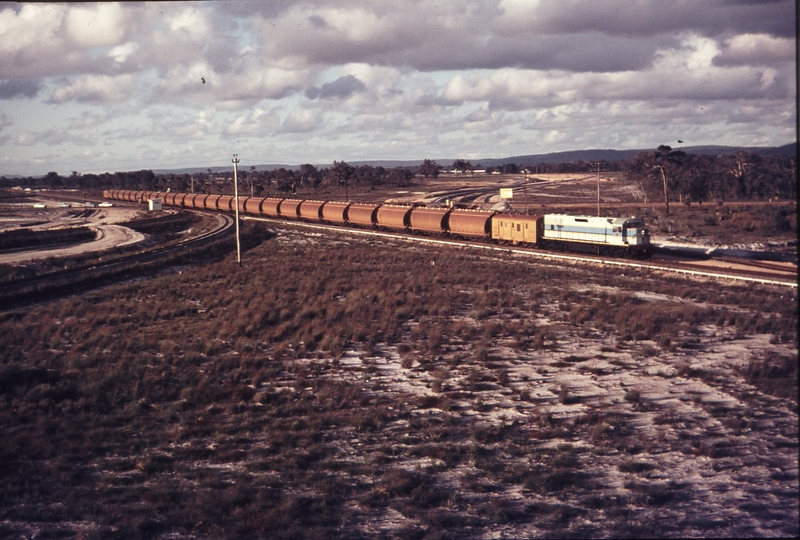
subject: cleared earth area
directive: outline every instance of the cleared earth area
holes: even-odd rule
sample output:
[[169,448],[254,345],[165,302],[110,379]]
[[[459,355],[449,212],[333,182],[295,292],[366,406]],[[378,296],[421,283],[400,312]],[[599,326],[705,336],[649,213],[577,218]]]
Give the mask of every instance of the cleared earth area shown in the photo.
[[[59,207],[62,201],[48,198],[45,194],[25,202],[10,202],[2,205],[3,216],[0,222],[0,231],[23,228],[30,231],[50,231],[82,227],[89,227],[96,235],[94,240],[67,246],[48,246],[44,249],[21,249],[10,252],[0,252],[0,264],[18,264],[51,257],[66,257],[107,250],[141,242],[145,238],[143,234],[117,224],[128,221],[143,214],[142,209],[133,207],[87,208],[75,203],[73,207]],[[44,204],[45,208],[39,209],[33,208],[33,204]]]
[[232,257],[0,315],[0,428],[0,531],[6,537],[163,538],[435,538],[796,536],[798,532],[797,293],[795,289],[736,285],[600,267],[568,266],[340,234],[316,234],[287,227],[276,232],[245,224],[249,246],[240,270]]

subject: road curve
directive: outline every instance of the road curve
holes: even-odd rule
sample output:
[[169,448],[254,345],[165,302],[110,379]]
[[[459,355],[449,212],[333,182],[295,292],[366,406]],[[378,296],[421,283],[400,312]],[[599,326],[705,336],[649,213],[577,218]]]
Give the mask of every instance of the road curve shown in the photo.
[[111,224],[88,227],[97,233],[97,238],[93,241],[62,247],[58,246],[50,248],[46,246],[36,248],[32,250],[18,251],[11,253],[0,254],[0,264],[17,264],[30,262],[50,257],[66,257],[80,255],[109,249],[139,242],[146,238],[143,234],[123,226]]

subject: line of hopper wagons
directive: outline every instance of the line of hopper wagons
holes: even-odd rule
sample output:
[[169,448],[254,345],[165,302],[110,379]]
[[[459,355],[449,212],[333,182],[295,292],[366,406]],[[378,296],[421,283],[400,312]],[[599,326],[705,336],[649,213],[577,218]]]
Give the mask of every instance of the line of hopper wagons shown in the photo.
[[[522,215],[503,212],[435,206],[350,202],[279,198],[239,197],[239,212],[247,215],[296,221],[440,236],[469,240],[481,239],[501,244],[524,245],[557,251],[570,251],[628,258],[650,258],[653,250],[648,229],[640,217],[623,217],[577,216],[565,214]],[[163,205],[182,208],[228,212],[236,211],[234,196],[126,190],[105,190],[103,198],[145,204],[151,200],[160,200]]]

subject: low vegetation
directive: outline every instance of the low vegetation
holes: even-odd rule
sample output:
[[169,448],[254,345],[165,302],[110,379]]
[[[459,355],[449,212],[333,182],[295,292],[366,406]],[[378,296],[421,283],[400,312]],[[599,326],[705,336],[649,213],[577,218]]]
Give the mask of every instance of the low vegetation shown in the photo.
[[474,251],[438,250],[407,243],[285,230],[274,237],[249,227],[242,269],[228,257],[33,307],[0,312],[0,531],[2,535],[101,538],[476,538],[498,534],[510,537],[797,536],[797,436],[797,358],[797,295],[789,289],[696,282],[652,273],[550,265],[510,257],[485,257]]
[[20,229],[4,232],[0,232],[0,250],[25,249],[62,244],[85,242],[92,240],[96,237],[96,232],[86,227],[75,227],[75,228],[41,231],[34,231],[27,229]]

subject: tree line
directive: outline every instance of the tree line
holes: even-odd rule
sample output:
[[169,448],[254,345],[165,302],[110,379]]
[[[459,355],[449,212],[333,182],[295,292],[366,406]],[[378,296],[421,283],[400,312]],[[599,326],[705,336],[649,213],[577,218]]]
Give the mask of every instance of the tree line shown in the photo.
[[[646,202],[681,201],[685,203],[738,199],[742,200],[793,199],[797,196],[797,172],[795,155],[765,155],[743,151],[719,155],[692,154],[663,145],[650,152],[642,152],[630,159],[589,162],[581,160],[567,163],[508,163],[495,167],[484,167],[459,158],[448,168],[428,158],[415,167],[356,166],[336,160],[330,168],[304,164],[296,168],[279,168],[272,170],[259,170],[255,167],[239,171],[240,188],[245,195],[264,196],[281,193],[347,191],[352,186],[374,188],[385,186],[405,187],[439,177],[444,170],[469,179],[477,169],[486,174],[525,174],[532,178],[537,174],[560,173],[622,173],[640,186]],[[106,189],[121,189],[207,193],[228,193],[232,191],[233,171],[217,172],[208,169],[201,173],[157,174],[150,170],[96,174],[82,174],[74,170],[68,177],[53,171],[42,177],[10,178],[0,177],[0,187],[19,187],[62,189],[76,189],[88,192],[96,192]]]

